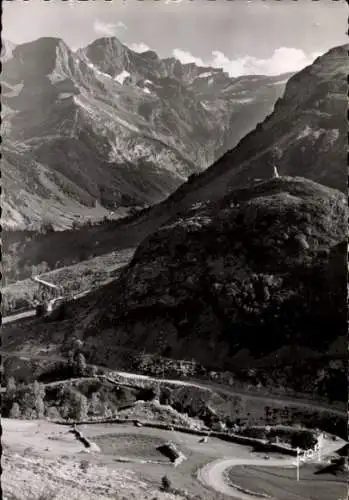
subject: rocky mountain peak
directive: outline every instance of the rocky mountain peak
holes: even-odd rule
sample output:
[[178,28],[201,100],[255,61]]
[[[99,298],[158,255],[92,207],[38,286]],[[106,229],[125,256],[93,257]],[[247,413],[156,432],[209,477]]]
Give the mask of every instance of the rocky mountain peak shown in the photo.
[[79,50],[77,53],[80,57],[89,61],[99,69],[110,76],[115,77],[122,69],[126,69],[127,56],[132,52],[115,37],[103,37],[94,41],[84,48]]
[[[32,219],[33,199],[40,193],[47,193],[47,185],[54,191],[58,206],[65,205],[72,196],[72,213],[88,213],[92,207],[101,206],[103,215],[120,210],[122,214],[132,206],[145,206],[163,200],[193,173],[202,171],[237,141],[270,111],[277,97],[281,95],[283,86],[273,86],[273,80],[264,80],[259,89],[254,81],[252,89],[246,84],[245,92],[254,94],[252,98],[240,100],[241,85],[221,72],[217,86],[208,78],[201,78],[204,69],[193,64],[183,65],[176,59],[173,68],[152,53],[135,53],[114,37],[101,38],[74,53],[61,39],[46,37],[16,47],[3,65],[2,80],[3,87],[4,123],[7,171],[12,173],[7,180],[9,193],[20,188],[26,198],[24,219],[17,212],[20,203],[14,202],[6,213],[12,213],[14,221]],[[15,173],[23,160],[31,167],[30,176],[37,181],[30,184]],[[56,208],[53,213],[61,212],[59,227],[66,227],[73,215],[66,216],[66,209]],[[37,199],[34,220],[40,215]],[[45,188],[40,184],[46,175],[51,179],[44,182]],[[237,116],[239,127],[234,123],[233,116]],[[41,186],[32,194],[34,184]]]
[[[51,74],[57,66],[63,66],[72,57],[72,53],[68,46],[60,39],[58,38],[45,37],[35,41],[22,44],[15,47],[12,54],[13,59],[16,63],[16,67],[19,72],[17,79],[20,78],[24,79],[30,77],[38,78],[41,76],[46,76]],[[10,70],[7,67],[3,69],[7,76]]]

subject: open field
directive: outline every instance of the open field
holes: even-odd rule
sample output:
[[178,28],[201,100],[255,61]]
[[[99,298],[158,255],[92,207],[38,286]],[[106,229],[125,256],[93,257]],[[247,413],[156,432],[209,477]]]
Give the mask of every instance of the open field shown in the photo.
[[[103,500],[107,499],[120,500],[180,500],[196,498],[196,500],[224,500],[225,497],[211,492],[199,483],[195,476],[196,469],[216,457],[228,453],[238,453],[248,457],[249,451],[238,445],[224,443],[214,439],[208,444],[198,443],[198,437],[164,430],[137,428],[131,425],[108,425],[100,424],[79,426],[80,430],[89,440],[106,444],[106,436],[113,435],[115,445],[104,450],[102,445],[100,453],[87,453],[82,444],[75,439],[68,426],[63,426],[43,421],[27,421],[3,419],[3,467],[2,484],[4,499],[37,500],[44,490],[49,496],[50,500],[62,500],[68,498],[74,500]],[[145,455],[154,455],[153,447],[170,439],[191,456],[177,468],[164,459],[162,464],[141,463]],[[174,488],[186,490],[187,495],[160,492],[161,479],[164,475],[168,476]],[[132,436],[131,445],[127,444]],[[132,463],[126,462],[127,457]]]
[[112,455],[130,458],[131,459],[139,459],[141,456],[143,460],[152,461],[159,461],[163,463],[169,463],[169,460],[157,449],[166,443],[165,440],[155,436],[141,435],[127,434],[129,433],[115,435],[111,433],[96,437],[92,440],[100,447],[102,453],[106,455]]

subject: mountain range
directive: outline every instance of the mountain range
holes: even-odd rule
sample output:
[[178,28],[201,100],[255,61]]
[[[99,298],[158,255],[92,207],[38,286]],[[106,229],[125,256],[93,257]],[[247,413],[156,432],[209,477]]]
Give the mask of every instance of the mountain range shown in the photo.
[[[137,215],[116,221],[111,221],[99,227],[85,228],[78,233],[71,231],[60,232],[29,239],[19,234],[15,237],[16,248],[13,252],[18,271],[28,264],[38,265],[44,260],[50,269],[55,268],[58,261],[64,266],[80,260],[80,255],[95,256],[122,248],[135,247],[145,238],[182,211],[208,200],[219,200],[233,189],[260,182],[271,178],[274,163],[281,175],[294,175],[318,181],[324,185],[346,192],[345,156],[346,144],[346,100],[347,46],[336,47],[289,79],[283,95],[276,103],[274,111],[261,123],[215,163],[199,175],[194,174],[163,202],[145,209]],[[4,242],[8,241],[10,246],[5,247],[6,253],[13,253],[11,246],[12,237],[10,232]],[[21,242],[20,249],[16,242]]]
[[42,38],[18,46],[4,40],[2,52],[2,117],[4,193],[3,200],[3,226],[24,229],[29,227],[36,228],[43,222],[49,221],[56,228],[69,228],[74,220],[100,219],[104,216],[119,217],[125,215],[130,207],[145,207],[163,200],[191,176],[204,170],[233,146],[273,109],[274,102],[282,95],[289,74],[276,77],[254,76],[232,78],[221,69],[184,64],[174,58],[160,59],[154,51],[135,53],[115,38],[100,38],[84,48],[74,52],[62,40],[55,38]]
[[[329,51],[288,80],[283,96],[276,102],[273,112],[249,134],[204,172],[193,176],[164,201],[133,217],[79,233],[67,232],[48,235],[42,240],[30,243],[25,250],[26,257],[59,250],[62,261],[70,261],[74,245],[91,245],[97,252],[96,239],[101,248],[138,247],[135,254],[118,279],[72,305],[71,319],[60,324],[35,326],[35,339],[56,339],[59,347],[74,334],[83,341],[85,354],[91,361],[113,367],[139,351],[140,344],[148,353],[175,358],[194,358],[204,365],[228,370],[240,365],[247,369],[252,367],[278,365],[274,375],[281,373],[294,388],[328,394],[345,390],[347,346],[346,339],[347,240],[346,159],[347,58],[348,46],[340,46]],[[272,179],[275,165],[280,176]]]

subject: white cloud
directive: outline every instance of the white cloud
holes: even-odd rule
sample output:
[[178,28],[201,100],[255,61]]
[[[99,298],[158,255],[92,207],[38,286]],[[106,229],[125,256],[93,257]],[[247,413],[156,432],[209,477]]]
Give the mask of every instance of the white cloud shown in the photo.
[[106,36],[114,36],[119,32],[125,30],[127,30],[127,26],[122,22],[114,23],[101,21],[97,19],[94,22],[94,31],[99,34]]
[[200,66],[209,66],[217,68],[221,68],[233,77],[244,75],[276,75],[289,72],[298,71],[310,64],[322,53],[318,52],[314,53],[308,55],[300,49],[285,47],[281,47],[276,49],[270,58],[264,59],[260,59],[250,56],[246,56],[235,59],[230,59],[223,53],[219,51],[213,51],[210,59],[204,61],[200,58],[194,56],[188,52],[178,49],[173,50],[173,55],[183,63],[193,62]]
[[146,52],[150,50],[151,50],[149,46],[142,42],[139,43],[133,43],[129,45],[128,44],[129,48],[135,52],[140,53]]
[[321,53],[314,53],[307,55],[300,49],[282,47],[275,50],[271,57],[267,59],[260,59],[250,56],[246,56],[241,58],[230,60],[221,52],[217,51],[212,51],[213,59],[210,64],[215,67],[221,67],[232,76],[237,76],[247,74],[277,75],[283,73],[297,71],[312,63]]
[[194,63],[198,66],[206,66],[208,65],[203,62],[203,60],[197,57],[193,56],[190,52],[184,51],[180,49],[174,49],[172,53],[175,58],[179,60],[182,64]]

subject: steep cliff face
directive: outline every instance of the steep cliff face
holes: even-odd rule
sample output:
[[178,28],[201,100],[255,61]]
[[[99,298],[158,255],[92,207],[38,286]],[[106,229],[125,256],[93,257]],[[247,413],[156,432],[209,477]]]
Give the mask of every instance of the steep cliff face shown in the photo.
[[92,315],[85,319],[83,336],[87,342],[98,343],[99,355],[115,352],[126,348],[136,351],[141,346],[148,351],[176,358],[194,359],[205,365],[215,365],[221,369],[233,367],[235,357],[246,351],[254,358],[260,358],[287,346],[300,346],[318,353],[325,352],[332,343],[345,332],[346,248],[345,243],[348,213],[345,196],[339,192],[302,178],[281,177],[244,189],[234,191],[219,202],[203,204],[186,212],[162,227],[142,243],[119,282],[100,292],[102,298],[94,305]]
[[[55,38],[42,38],[36,41],[16,46],[7,43],[2,52],[3,116],[5,210],[3,224],[18,227],[41,221],[44,213],[59,227],[70,227],[73,218],[101,217],[111,210],[122,216],[126,207],[151,205],[164,199],[193,173],[202,171],[238,140],[271,110],[277,98],[282,94],[284,77],[260,79],[260,90],[255,92],[256,85],[246,82],[246,90],[255,96],[238,103],[237,93],[241,91],[241,84],[221,71],[215,72],[223,83],[218,88],[213,80],[210,84],[201,77],[205,68],[175,63],[176,71],[168,62],[160,60],[153,51],[137,55],[114,38],[100,39],[75,54],[62,40]],[[233,122],[233,115],[242,116],[244,107],[248,110],[241,130]],[[36,189],[21,178],[24,170],[35,179]],[[11,197],[14,192],[26,202],[19,203]],[[45,203],[49,198],[46,191],[51,191],[52,203]],[[41,203],[43,211],[38,208]]]
[[232,189],[254,182],[270,178],[273,172],[273,165],[277,165],[280,175],[299,175],[346,192],[346,129],[347,85],[346,81],[348,45],[333,48],[312,64],[289,79],[287,83],[283,97],[276,102],[273,112],[251,132],[243,138],[237,146],[225,154],[214,164],[199,176],[179,188],[174,194],[172,200],[176,205],[185,208],[198,201],[210,199],[219,199]]

